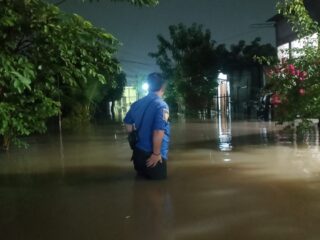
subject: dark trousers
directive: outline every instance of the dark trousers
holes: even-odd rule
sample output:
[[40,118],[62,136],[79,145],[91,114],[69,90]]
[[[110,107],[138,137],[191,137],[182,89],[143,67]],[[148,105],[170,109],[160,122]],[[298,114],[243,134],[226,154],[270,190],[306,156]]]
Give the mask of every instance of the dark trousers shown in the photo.
[[163,159],[162,163],[158,162],[158,164],[154,167],[146,167],[147,161],[151,155],[151,153],[149,153],[137,148],[135,148],[133,152],[132,160],[133,160],[135,170],[136,170],[139,175],[147,178],[148,179],[159,180],[166,179],[167,177],[167,165],[166,160]]

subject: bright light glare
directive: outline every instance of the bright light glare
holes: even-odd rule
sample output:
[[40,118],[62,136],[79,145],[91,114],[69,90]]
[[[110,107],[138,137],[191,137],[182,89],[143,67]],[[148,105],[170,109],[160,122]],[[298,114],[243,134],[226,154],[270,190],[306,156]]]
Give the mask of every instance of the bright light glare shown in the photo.
[[144,83],[142,86],[142,88],[144,91],[148,91],[149,89],[149,87],[148,83]]
[[228,79],[226,74],[220,73],[219,72],[218,79],[221,80],[227,80]]

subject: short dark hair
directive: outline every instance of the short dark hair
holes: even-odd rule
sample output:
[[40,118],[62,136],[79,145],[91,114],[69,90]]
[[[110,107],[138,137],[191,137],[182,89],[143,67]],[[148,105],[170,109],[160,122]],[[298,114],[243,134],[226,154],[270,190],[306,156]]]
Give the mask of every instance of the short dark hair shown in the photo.
[[162,74],[155,72],[148,75],[148,79],[149,91],[153,92],[157,92],[158,91],[164,86],[166,82]]

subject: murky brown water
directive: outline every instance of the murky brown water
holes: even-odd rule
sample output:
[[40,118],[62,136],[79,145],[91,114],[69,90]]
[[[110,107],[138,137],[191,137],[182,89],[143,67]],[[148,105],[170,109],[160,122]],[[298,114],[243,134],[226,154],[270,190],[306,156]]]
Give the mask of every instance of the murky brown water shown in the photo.
[[298,146],[292,142],[292,137],[280,134],[274,124],[240,122],[234,123],[227,122],[223,124],[204,122],[180,122],[173,125],[173,135],[169,166],[169,180],[160,182],[149,182],[136,179],[129,160],[130,154],[121,126],[113,125],[92,128],[76,134],[65,134],[61,151],[58,135],[30,139],[31,148],[0,155],[0,237],[5,240],[37,240],[66,239],[119,240],[123,239],[138,240],[158,240],[246,239],[273,240],[277,239],[306,240],[319,239],[320,233],[320,156],[319,147],[313,135],[303,146]]

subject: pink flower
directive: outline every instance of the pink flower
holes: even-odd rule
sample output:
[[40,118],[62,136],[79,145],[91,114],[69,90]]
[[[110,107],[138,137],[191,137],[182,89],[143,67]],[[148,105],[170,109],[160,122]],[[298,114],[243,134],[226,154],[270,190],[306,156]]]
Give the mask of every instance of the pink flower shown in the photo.
[[306,93],[305,89],[301,88],[299,90],[299,94],[302,96],[304,96]]
[[300,70],[296,70],[295,75],[299,77],[300,76],[301,72]]
[[274,105],[278,105],[282,103],[280,95],[276,94],[274,94],[273,96],[272,94],[271,100],[271,104]]
[[303,71],[301,71],[299,75],[300,82],[301,81],[302,81],[306,80],[307,76],[307,72]]
[[293,75],[295,75],[296,74],[295,67],[293,64],[289,64],[291,65],[288,65],[288,69],[290,74]]

